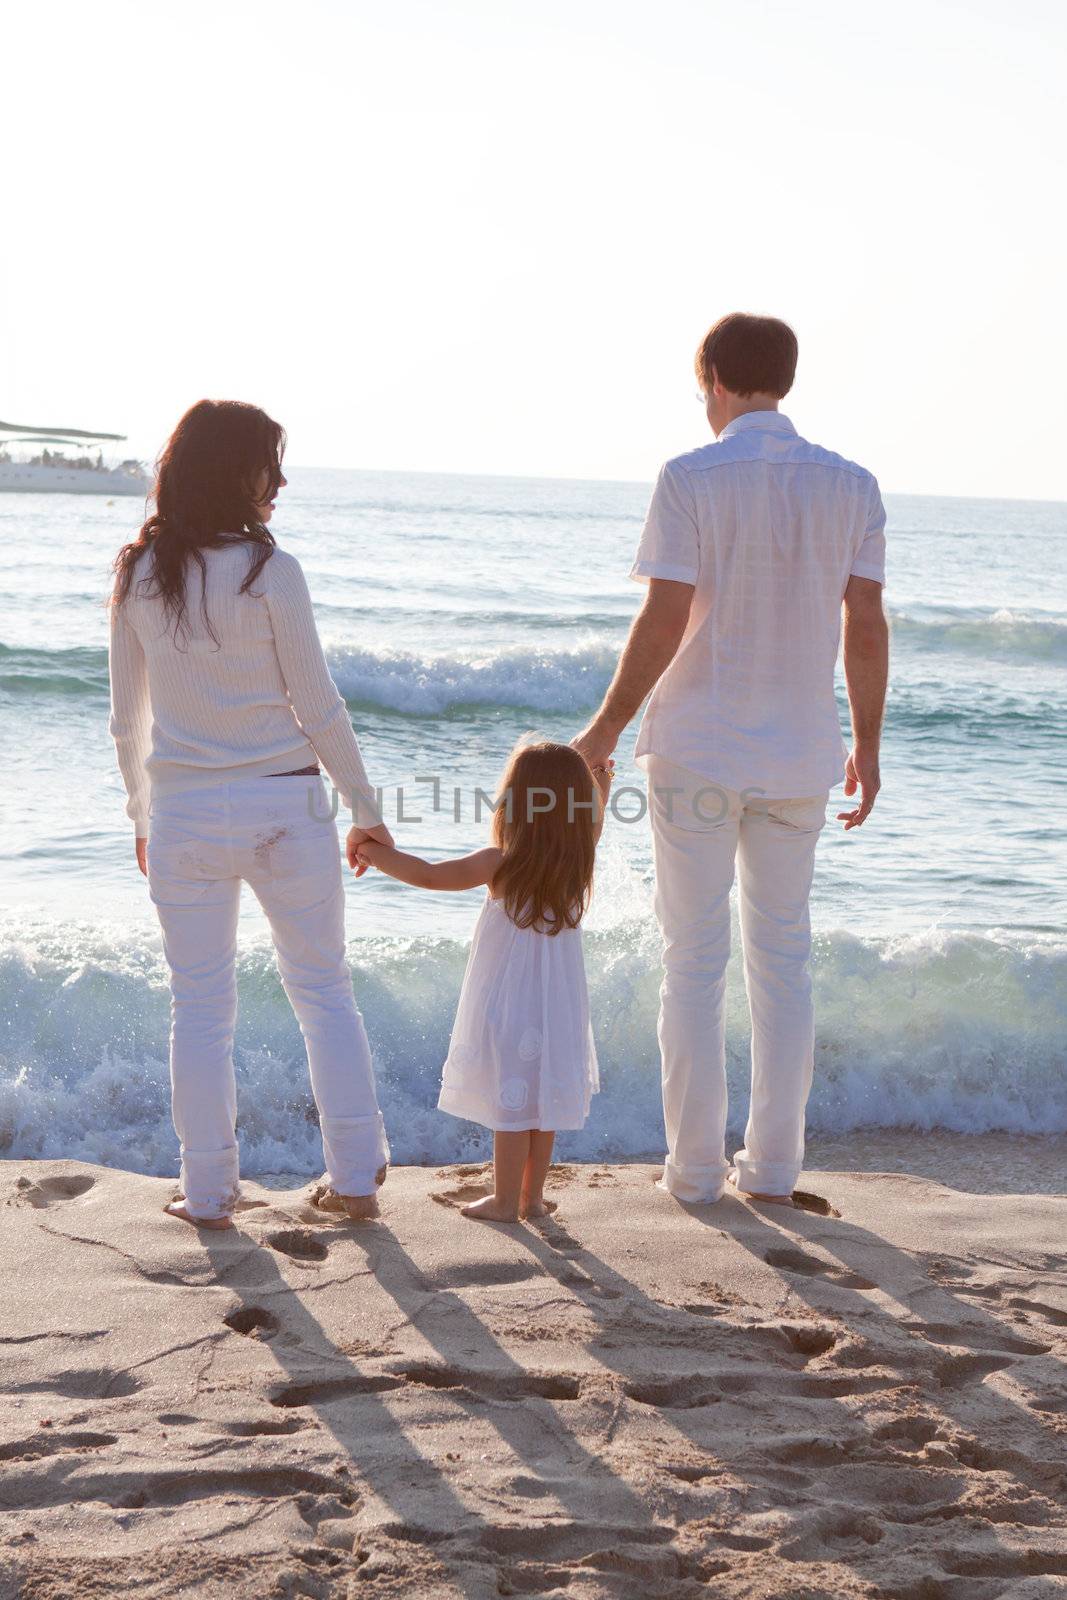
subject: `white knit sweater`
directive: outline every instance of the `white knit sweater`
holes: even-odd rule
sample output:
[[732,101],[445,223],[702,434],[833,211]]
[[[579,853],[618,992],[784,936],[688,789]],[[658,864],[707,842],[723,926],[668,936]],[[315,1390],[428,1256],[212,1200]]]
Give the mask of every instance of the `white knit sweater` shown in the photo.
[[[151,555],[142,556],[127,600],[111,608],[110,668],[112,708],[111,727],[137,836],[146,836],[151,795],[177,792],[299,769],[319,760],[359,822],[370,826],[378,812],[345,704],[331,678],[318,637],[308,587],[298,560],[276,548],[247,593],[239,593],[256,547],[241,542],[204,552],[206,569],[203,586],[196,562],[188,563],[186,624],[177,636],[159,598],[146,597],[138,580],[151,574]],[[203,599],[217,643],[203,620]]]

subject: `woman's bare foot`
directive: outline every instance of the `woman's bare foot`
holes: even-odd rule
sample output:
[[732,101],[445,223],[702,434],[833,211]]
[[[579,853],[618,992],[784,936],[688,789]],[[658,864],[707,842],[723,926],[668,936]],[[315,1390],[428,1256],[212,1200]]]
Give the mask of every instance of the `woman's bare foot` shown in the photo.
[[780,1195],[747,1191],[741,1189],[738,1183],[736,1172],[731,1172],[728,1177],[728,1181],[742,1198],[751,1201],[783,1205],[795,1209],[792,1194]]
[[165,1205],[162,1209],[170,1215],[200,1228],[218,1231],[228,1229],[233,1227],[232,1217],[203,1218],[192,1215],[188,1210],[186,1201],[181,1197]]
[[558,1202],[546,1200],[543,1196],[531,1201],[525,1197],[521,1198],[519,1214],[524,1219],[533,1219],[540,1218],[553,1213],[558,1209]]
[[493,1194],[461,1206],[461,1214],[475,1220],[482,1220],[511,1223],[518,1221],[518,1208],[508,1207]]

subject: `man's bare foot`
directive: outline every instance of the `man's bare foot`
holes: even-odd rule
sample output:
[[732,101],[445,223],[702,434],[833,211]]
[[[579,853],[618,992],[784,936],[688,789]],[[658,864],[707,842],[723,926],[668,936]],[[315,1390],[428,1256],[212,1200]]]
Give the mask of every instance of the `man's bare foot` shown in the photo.
[[558,1208],[558,1202],[547,1200],[542,1196],[532,1201],[523,1196],[520,1202],[519,1216],[525,1219],[535,1219],[554,1213]]
[[461,1214],[475,1220],[482,1220],[511,1223],[519,1221],[517,1208],[508,1208],[493,1193],[481,1199],[469,1203],[460,1208]]
[[347,1215],[349,1219],[357,1221],[372,1220],[381,1214],[376,1194],[360,1196],[342,1196],[327,1181],[323,1180],[312,1188],[309,1199],[312,1205],[321,1210],[334,1214]]
[[188,1210],[186,1201],[182,1198],[166,1204],[162,1209],[168,1214],[200,1228],[218,1231],[228,1229],[233,1227],[232,1217],[203,1218],[192,1215]]
[[735,1189],[740,1196],[749,1201],[756,1201],[786,1206],[790,1208],[795,1208],[792,1193],[784,1195],[778,1195],[759,1192],[746,1191],[740,1188],[736,1172],[731,1172],[727,1180]]

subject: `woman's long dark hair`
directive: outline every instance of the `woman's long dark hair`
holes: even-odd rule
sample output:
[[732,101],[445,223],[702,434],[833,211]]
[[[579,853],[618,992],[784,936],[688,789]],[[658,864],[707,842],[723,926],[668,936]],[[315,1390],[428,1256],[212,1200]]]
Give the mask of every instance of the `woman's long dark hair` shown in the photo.
[[[186,620],[186,565],[191,558],[205,571],[204,550],[239,541],[255,546],[240,592],[248,591],[275,547],[274,537],[259,517],[258,503],[273,498],[279,488],[286,437],[283,428],[259,408],[241,401],[198,401],[182,417],[157,461],[154,494],[155,509],[142,526],[138,538],[122,547],[114,563],[115,581],[111,603],[120,605],[129,595],[140,559],[151,550],[151,570],[137,580],[146,594],[161,598],[177,635]],[[204,620],[214,638],[205,609]]]

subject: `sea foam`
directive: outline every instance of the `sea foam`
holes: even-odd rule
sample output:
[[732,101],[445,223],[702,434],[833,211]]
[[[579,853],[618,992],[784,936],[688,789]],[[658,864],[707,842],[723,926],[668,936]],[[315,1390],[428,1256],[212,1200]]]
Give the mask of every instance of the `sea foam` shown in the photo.
[[[995,934],[933,933],[873,941],[829,928],[816,935],[813,962],[817,1016],[816,1071],[808,1118],[811,1130],[839,1133],[864,1126],[1055,1134],[1067,1132],[1067,945]],[[0,1156],[72,1157],[160,1175],[177,1171],[166,1062],[169,994],[157,940],[147,933],[68,924],[6,931],[0,944]],[[366,1019],[394,1161],[419,1163],[477,1159],[489,1151],[490,1135],[435,1110],[440,1073],[466,957],[466,945],[455,939],[427,936],[414,939],[356,939],[349,944],[356,993]],[[615,902],[610,912],[593,913],[586,931],[587,967],[603,1084],[584,1131],[560,1136],[561,1153],[577,1158],[604,1159],[659,1155],[663,1147],[656,1026],[660,969],[658,936],[649,914]],[[278,982],[269,945],[257,938],[239,956],[240,1013],[236,1049],[243,1169],[317,1172],[322,1160],[300,1035]],[[730,1139],[740,1134],[748,1107],[748,1031],[741,972],[733,962],[727,990],[728,1075],[731,1095]]]

